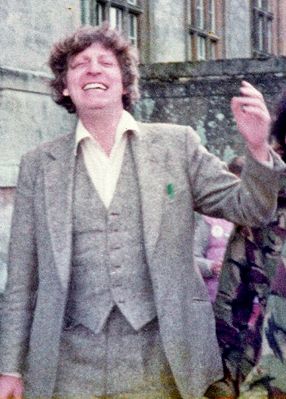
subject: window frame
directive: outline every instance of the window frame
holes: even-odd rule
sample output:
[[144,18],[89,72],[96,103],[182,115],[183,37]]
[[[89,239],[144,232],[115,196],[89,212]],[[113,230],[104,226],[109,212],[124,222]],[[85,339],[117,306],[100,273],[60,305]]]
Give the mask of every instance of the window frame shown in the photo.
[[[110,22],[111,9],[118,9],[122,16],[122,27],[117,26],[130,40],[135,46],[139,47],[140,43],[140,18],[143,13],[143,7],[142,0],[82,0],[82,23],[97,26],[101,24],[106,20]],[[137,21],[137,31],[135,35],[130,36],[130,15],[136,17]],[[101,16],[99,19],[96,9],[101,8]]]
[[[216,2],[215,0],[189,0],[188,3],[190,17],[188,26],[189,40],[190,45],[188,58],[192,61],[200,61],[217,59],[217,44],[220,39],[216,32],[217,27]],[[205,42],[205,50],[201,52],[202,47],[199,45]],[[203,16],[203,23],[201,17],[201,16]],[[209,12],[211,8],[212,12]]]
[[266,57],[272,54],[273,50],[273,42],[272,44],[273,37],[272,33],[273,23],[274,16],[271,10],[271,4],[269,0],[252,0],[252,51],[253,57],[257,58],[261,58]]

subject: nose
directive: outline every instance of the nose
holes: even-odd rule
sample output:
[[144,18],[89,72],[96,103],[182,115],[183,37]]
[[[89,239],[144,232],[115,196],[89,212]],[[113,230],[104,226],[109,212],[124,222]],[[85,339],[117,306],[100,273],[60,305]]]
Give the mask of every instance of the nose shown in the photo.
[[92,58],[89,63],[88,73],[93,74],[100,74],[102,71],[102,67],[101,65],[96,58]]

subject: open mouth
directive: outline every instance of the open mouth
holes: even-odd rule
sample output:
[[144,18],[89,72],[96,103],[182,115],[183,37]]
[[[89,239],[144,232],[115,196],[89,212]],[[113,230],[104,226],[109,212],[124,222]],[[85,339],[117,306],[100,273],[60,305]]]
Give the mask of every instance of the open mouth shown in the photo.
[[107,90],[107,86],[101,83],[91,82],[93,83],[87,83],[87,84],[83,86],[83,90],[87,91],[88,90],[98,90],[103,91]]

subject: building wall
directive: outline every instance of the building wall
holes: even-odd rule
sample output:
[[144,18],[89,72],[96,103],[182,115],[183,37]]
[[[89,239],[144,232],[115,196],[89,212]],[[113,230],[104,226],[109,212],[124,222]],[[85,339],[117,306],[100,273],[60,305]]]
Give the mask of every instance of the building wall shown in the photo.
[[47,69],[45,65],[47,55],[52,43],[74,30],[74,28],[80,24],[80,0],[47,0],[43,1],[23,0],[19,1],[15,0],[10,0],[6,2],[1,0],[0,7],[1,30],[0,41],[0,47],[5,50],[0,52],[0,65],[9,67],[35,71]]
[[22,154],[26,152],[42,141],[51,139],[70,130],[74,122],[74,117],[70,116],[62,109],[54,104],[50,97],[50,92],[47,85],[48,75],[44,73],[4,68],[0,68],[0,113],[1,127],[0,134],[1,140],[0,149],[0,187],[8,187],[15,186],[19,162]]
[[251,57],[251,17],[250,0],[226,0],[225,3],[225,35],[224,39],[225,53],[225,58],[246,58]]
[[277,14],[277,30],[273,33],[278,36],[277,37],[277,48],[278,46],[277,54],[282,55],[286,55],[286,39],[285,41],[286,35],[286,11],[285,2],[281,0],[280,1],[278,0],[278,4],[276,6]]
[[[49,91],[45,80],[48,76],[47,58],[53,43],[66,35],[80,25],[81,9],[81,0],[47,0],[43,2],[28,0],[20,1],[12,0],[0,3],[0,13],[2,32],[0,36],[0,47],[5,50],[0,52],[0,110],[1,126],[0,187],[7,187],[15,185],[16,171],[22,154],[41,141],[62,133],[63,126],[68,127],[67,120],[73,121],[58,108],[54,106],[49,96]],[[12,115],[22,115],[21,118],[10,116]]]
[[144,2],[144,14],[142,20],[142,25],[145,32],[143,36],[142,51],[142,55],[141,59],[143,63],[170,62],[174,61],[178,62],[185,61],[187,56],[186,29],[186,17],[185,0],[179,0],[175,7],[173,0],[150,0]]
[[141,73],[141,89],[142,95],[141,100],[134,111],[137,118],[144,121],[151,121],[168,122],[191,125],[197,130],[204,144],[214,153],[228,161],[236,154],[242,153],[243,149],[242,140],[236,130],[230,107],[231,97],[239,94],[240,83],[244,79],[255,85],[264,95],[270,110],[273,111],[278,98],[286,86],[286,57],[279,57],[262,60],[246,59],[221,60],[196,63],[179,63],[157,64],[142,66]]

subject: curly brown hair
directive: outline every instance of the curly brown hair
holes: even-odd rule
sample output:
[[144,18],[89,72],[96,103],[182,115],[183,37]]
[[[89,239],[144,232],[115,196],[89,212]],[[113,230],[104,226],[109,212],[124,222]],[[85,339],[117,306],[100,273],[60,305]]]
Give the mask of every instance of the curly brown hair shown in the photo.
[[57,42],[53,47],[48,62],[49,66],[53,72],[54,78],[50,80],[49,84],[52,90],[52,97],[56,103],[66,108],[69,113],[76,113],[76,108],[69,96],[64,96],[63,91],[66,86],[66,77],[69,61],[73,56],[81,52],[94,43],[99,43],[107,49],[113,50],[121,69],[122,74],[123,86],[126,92],[122,97],[124,109],[129,110],[140,97],[138,85],[139,78],[138,63],[138,56],[136,50],[126,38],[118,31],[110,28],[108,24],[104,23],[101,27],[97,27],[85,26],[78,29],[75,33],[61,41]]

